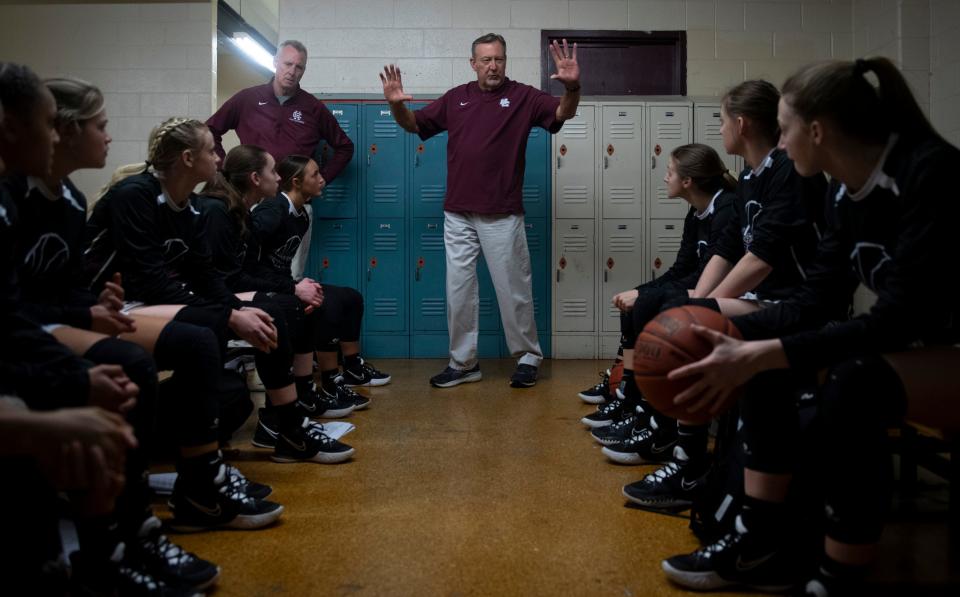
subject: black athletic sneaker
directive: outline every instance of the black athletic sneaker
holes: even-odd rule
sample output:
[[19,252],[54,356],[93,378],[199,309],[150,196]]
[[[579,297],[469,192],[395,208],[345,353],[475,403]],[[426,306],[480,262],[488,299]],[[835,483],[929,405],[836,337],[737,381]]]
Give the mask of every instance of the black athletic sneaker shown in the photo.
[[[273,411],[262,408],[259,411],[258,423],[251,443],[256,447],[271,449],[275,448],[278,435],[276,417]],[[315,429],[321,432],[326,432],[323,424],[315,421],[311,421],[311,426]]]
[[460,370],[447,366],[444,371],[434,376],[430,380],[430,384],[435,387],[442,388],[449,388],[464,383],[476,382],[482,379],[479,363],[469,370]]
[[[189,593],[202,591],[217,582],[220,574],[219,567],[172,543],[161,531],[161,522],[156,517],[152,516],[145,520],[140,529],[136,540],[127,543],[121,563],[121,576],[125,577],[121,584],[139,584],[144,588],[149,588],[150,584],[148,578],[156,583],[162,583],[164,588],[177,589]],[[120,595],[128,594],[121,590]],[[168,593],[160,592],[163,596]]]
[[218,528],[244,529],[249,530],[262,528],[275,522],[283,512],[283,507],[279,504],[265,500],[256,500],[248,496],[238,484],[229,484],[226,464],[220,463],[216,476],[213,481],[192,486],[182,474],[178,476],[169,505],[175,516],[170,522],[170,528],[179,532],[193,532]]
[[633,413],[628,413],[623,419],[612,424],[604,427],[593,428],[590,433],[593,438],[599,443],[606,446],[617,444],[625,441],[645,428],[644,422],[648,419],[639,416]]
[[527,364],[518,364],[515,371],[510,378],[510,386],[514,388],[528,388],[534,386],[537,380],[538,368],[535,366]]
[[597,411],[582,418],[581,422],[591,428],[606,427],[624,419],[631,414],[632,409],[628,408],[624,401],[620,399],[615,399],[610,402],[600,407]]
[[354,409],[354,405],[352,399],[341,398],[336,392],[329,394],[323,387],[319,387],[314,384],[308,398],[298,398],[298,404],[305,416],[313,418],[340,418],[348,416]]
[[171,586],[146,572],[121,565],[117,572],[117,594],[126,597],[202,597],[204,593],[188,588],[184,589]]
[[703,488],[705,481],[703,474],[693,474],[689,466],[673,461],[647,475],[640,481],[624,486],[622,491],[624,496],[630,501],[646,508],[666,510],[670,511],[681,510],[691,507],[694,498]]
[[766,544],[750,534],[742,523],[741,517],[737,515],[734,530],[716,542],[701,548],[689,554],[676,556],[663,561],[662,568],[670,580],[686,588],[697,590],[712,590],[734,586],[747,587],[766,592],[782,592],[796,586],[802,573],[785,551],[781,551],[776,545]]
[[672,458],[673,450],[678,438],[675,425],[672,432],[657,427],[655,420],[651,419],[649,427],[638,430],[622,442],[603,447],[600,451],[612,461],[621,464],[635,464],[664,462]]
[[227,471],[228,483],[240,488],[250,497],[259,500],[266,499],[272,492],[272,488],[268,485],[248,480],[239,469],[232,465],[226,463]]
[[605,403],[609,401],[610,391],[610,371],[606,370],[605,372],[601,372],[601,382],[588,389],[582,391],[577,395],[584,403],[597,405]]
[[331,438],[317,428],[308,418],[304,418],[302,426],[293,430],[289,433],[279,433],[271,460],[280,463],[288,463],[309,461],[330,464],[343,462],[351,458],[355,451],[352,447]]
[[343,375],[345,384],[349,386],[382,386],[390,383],[392,379],[391,375],[380,371],[370,364],[365,361],[361,358],[359,366],[351,369],[344,369]]
[[365,410],[370,404],[370,398],[355,391],[350,387],[344,375],[336,376],[334,381],[338,398],[345,402],[352,403],[354,411],[361,410]]

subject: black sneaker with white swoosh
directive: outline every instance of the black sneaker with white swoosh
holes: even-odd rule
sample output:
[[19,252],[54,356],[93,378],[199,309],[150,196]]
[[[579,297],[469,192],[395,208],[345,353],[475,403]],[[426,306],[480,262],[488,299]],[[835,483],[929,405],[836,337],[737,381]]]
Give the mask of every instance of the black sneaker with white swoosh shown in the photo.
[[304,418],[301,427],[293,429],[288,432],[282,432],[278,434],[274,454],[270,457],[274,462],[283,463],[306,462],[315,462],[327,464],[336,464],[350,459],[355,452],[353,448],[328,436],[315,426],[308,418]]
[[657,428],[655,422],[651,419],[650,426],[635,431],[630,437],[619,443],[611,445],[607,445],[602,448],[602,453],[612,461],[621,464],[636,464],[664,462],[672,458],[673,449],[677,442],[677,434],[675,425],[671,429]]
[[344,383],[348,386],[382,386],[390,383],[392,379],[391,375],[384,372],[380,371],[371,364],[361,358],[359,366],[352,368],[346,368],[343,373]]
[[179,474],[169,504],[174,516],[169,525],[171,529],[180,532],[193,532],[219,528],[242,529],[248,530],[257,529],[273,524],[283,512],[283,508],[280,504],[265,500],[257,500],[247,495],[242,485],[230,482],[228,466],[218,459],[211,464],[216,472],[212,480],[207,479],[191,478],[183,473]]
[[691,474],[689,467],[675,462],[670,462],[646,476],[641,480],[623,487],[623,495],[631,502],[646,508],[671,511],[687,509],[692,505],[694,498],[702,489],[704,482],[703,475]]
[[720,539],[689,554],[675,556],[662,561],[662,568],[669,579],[686,588],[703,591],[732,587],[746,587],[766,592],[782,592],[797,586],[805,576],[804,567],[799,565],[782,546],[762,540],[743,525],[741,517],[737,515],[733,530]]

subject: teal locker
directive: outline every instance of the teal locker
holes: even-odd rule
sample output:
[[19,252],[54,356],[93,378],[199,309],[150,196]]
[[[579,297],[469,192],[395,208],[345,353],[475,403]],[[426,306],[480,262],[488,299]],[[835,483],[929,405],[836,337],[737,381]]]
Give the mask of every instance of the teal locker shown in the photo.
[[[326,186],[321,197],[313,199],[311,203],[315,218],[356,218],[358,214],[360,171],[360,164],[364,155],[359,133],[359,106],[355,104],[327,103],[328,107],[345,133],[354,144],[354,155],[348,164],[330,184]],[[323,164],[332,157],[332,151],[325,141],[321,143],[314,158]]]
[[[444,131],[423,142],[416,134],[409,135],[408,155],[412,161],[412,172],[411,176],[412,186],[412,218],[443,217],[443,204],[446,191],[447,163],[447,156],[446,152],[448,135]],[[419,109],[426,104],[413,104],[410,109]]]
[[412,228],[412,247],[410,259],[412,263],[413,279],[411,286],[411,299],[412,315],[411,328],[414,332],[427,331],[446,331],[445,251],[443,235],[443,218],[414,218]]
[[365,332],[407,332],[407,288],[405,270],[405,244],[404,223],[403,219],[368,218],[365,225],[363,269],[364,273],[363,288],[365,307],[363,328]]
[[305,274],[320,283],[359,288],[359,266],[360,248],[358,240],[357,219],[334,219],[314,220],[313,225],[313,232]]
[[398,126],[391,115],[389,107],[385,103],[363,106],[364,119],[362,135],[365,143],[361,149],[365,166],[363,190],[364,194],[365,213],[368,218],[403,218],[405,214],[406,174],[408,169],[405,157],[408,133]]
[[551,198],[548,189],[548,182],[550,178],[549,165],[550,135],[546,130],[535,126],[530,132],[525,155],[525,169],[523,185],[523,203],[526,216],[541,218],[547,217]]

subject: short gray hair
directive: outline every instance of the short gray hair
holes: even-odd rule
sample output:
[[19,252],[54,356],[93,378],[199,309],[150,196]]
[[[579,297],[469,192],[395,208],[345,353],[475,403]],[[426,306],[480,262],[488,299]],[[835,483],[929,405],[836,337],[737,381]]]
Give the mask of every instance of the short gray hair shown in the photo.
[[276,56],[279,56],[281,51],[285,47],[292,47],[298,51],[299,53],[303,55],[305,59],[309,56],[306,48],[304,44],[297,40],[285,40],[277,47],[277,51]]
[[504,53],[506,53],[506,42],[503,36],[493,33],[488,33],[474,40],[471,47],[471,55],[475,57],[475,49],[478,44],[487,44],[497,42],[501,44],[504,49]]

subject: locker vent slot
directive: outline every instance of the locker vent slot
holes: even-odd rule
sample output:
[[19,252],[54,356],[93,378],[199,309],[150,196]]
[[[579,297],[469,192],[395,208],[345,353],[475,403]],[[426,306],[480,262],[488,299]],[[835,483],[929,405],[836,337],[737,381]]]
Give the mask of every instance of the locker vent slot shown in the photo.
[[353,127],[352,120],[348,119],[344,119],[342,120],[338,120],[338,123],[341,128],[348,136],[351,132]]
[[494,312],[494,302],[493,298],[487,297],[479,297],[479,312],[480,316],[491,316]]
[[658,253],[669,255],[675,257],[681,246],[681,238],[666,238],[660,237],[657,241],[656,245],[657,247]]
[[378,250],[395,251],[399,248],[398,235],[395,233],[391,233],[377,232],[373,234],[373,247]]
[[544,130],[538,127],[534,127],[536,128],[532,128],[529,134],[528,139],[537,139],[546,133]]
[[373,301],[373,307],[374,315],[378,317],[393,317],[398,315],[399,311],[399,301],[395,298],[375,298]]
[[398,202],[399,194],[399,185],[374,184],[373,188],[374,194],[373,199],[375,203],[394,203]]
[[586,235],[578,234],[565,234],[562,239],[563,244],[562,251],[565,252],[572,252],[583,253],[587,252],[588,242]]
[[618,308],[614,307],[610,307],[608,310],[608,317],[612,319],[617,319],[618,321],[621,315],[621,311]]
[[619,139],[631,139],[635,138],[636,127],[635,123],[631,121],[632,122],[613,122],[609,123],[609,134],[610,138]]
[[608,244],[609,250],[611,252],[632,252],[636,250],[636,238],[632,235],[617,235],[615,234],[610,236]]
[[637,194],[635,186],[611,186],[608,190],[610,203],[617,204],[631,204],[637,202]]
[[704,127],[704,134],[706,139],[713,140],[718,140],[723,138],[720,132],[721,127],[720,123],[707,123]]
[[682,140],[682,135],[683,127],[681,123],[668,123],[662,122],[657,124],[657,140]]
[[323,201],[332,202],[341,202],[346,200],[346,193],[347,189],[342,185],[337,185],[336,182],[330,186],[325,187],[323,191]]
[[534,312],[535,318],[541,311],[540,300],[536,297],[535,296],[533,300],[534,306]]
[[588,316],[588,305],[586,299],[562,299],[560,305],[561,317],[584,318]]
[[562,200],[564,204],[582,204],[587,202],[587,186],[571,185],[567,185],[563,187],[563,196]]
[[542,248],[542,240],[540,234],[527,231],[527,238],[528,250],[532,253]]
[[541,202],[541,187],[533,185],[522,186],[522,194],[524,202]]
[[445,192],[445,185],[421,185],[420,200],[423,202],[428,202],[432,203],[441,202],[444,200]]
[[658,201],[668,201],[674,203],[681,201],[681,199],[674,199],[669,196],[666,186],[658,185],[656,189],[656,197]]
[[587,139],[587,124],[583,122],[567,121],[561,131],[564,138],[577,139]]
[[322,245],[327,251],[343,252],[347,252],[351,251],[351,244],[350,235],[343,233],[331,233],[328,231],[324,231],[324,238]]
[[421,236],[421,242],[420,244],[423,251],[435,251],[444,252],[445,248],[442,234],[432,233],[423,233]]
[[437,317],[446,315],[445,299],[441,297],[442,298],[423,298],[421,301],[421,308],[420,312],[422,317]]
[[379,138],[397,138],[399,127],[394,121],[376,121],[374,124],[374,137]]

